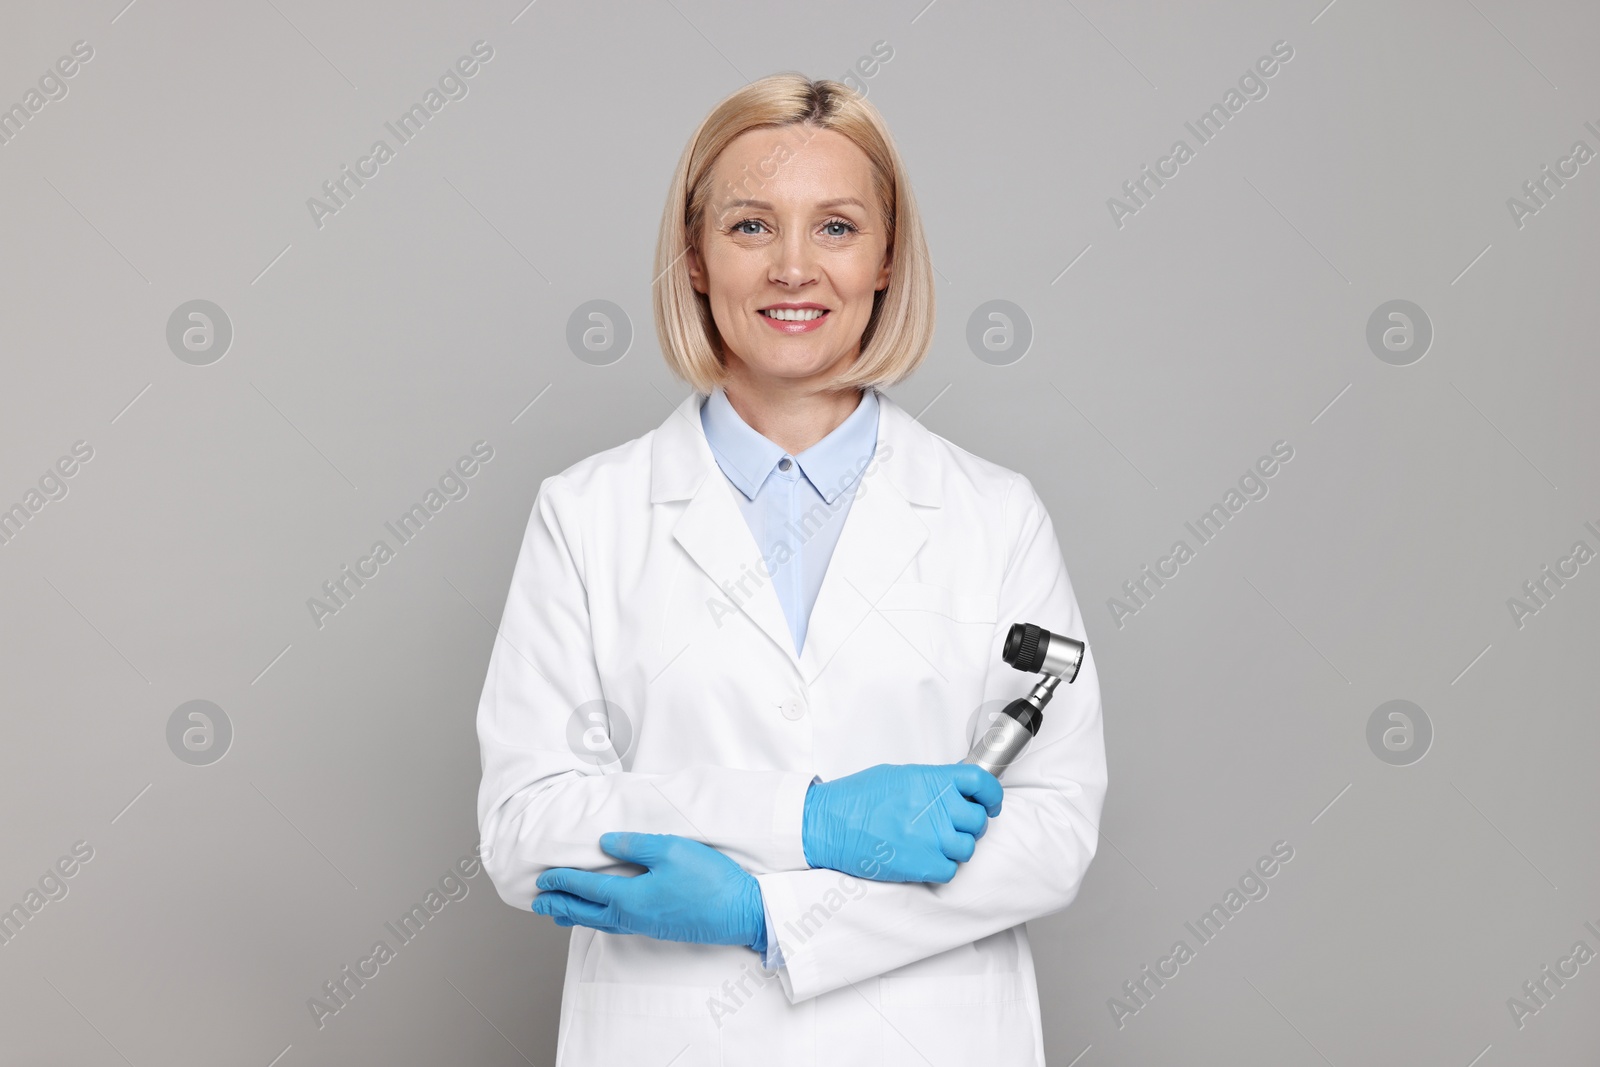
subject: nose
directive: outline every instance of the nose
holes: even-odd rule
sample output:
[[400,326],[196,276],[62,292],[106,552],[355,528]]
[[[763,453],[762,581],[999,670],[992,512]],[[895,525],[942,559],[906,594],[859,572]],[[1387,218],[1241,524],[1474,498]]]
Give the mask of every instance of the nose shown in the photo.
[[769,246],[773,249],[773,259],[769,269],[769,280],[777,284],[797,289],[815,280],[817,275],[815,249],[803,229],[791,228],[782,239]]

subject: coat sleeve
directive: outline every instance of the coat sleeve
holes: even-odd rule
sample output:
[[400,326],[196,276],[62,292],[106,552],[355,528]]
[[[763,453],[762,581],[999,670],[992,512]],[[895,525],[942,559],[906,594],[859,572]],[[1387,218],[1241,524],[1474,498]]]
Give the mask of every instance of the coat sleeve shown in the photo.
[[[973,855],[948,883],[893,883],[868,880],[826,869],[757,874],[768,922],[768,948],[762,966],[778,970],[788,999],[796,1003],[1057,912],[1072,903],[1097,848],[1099,820],[1107,781],[1098,678],[1090,646],[1074,683],[1058,685],[1045,711],[1040,732],[1003,775],[1004,797],[1001,813],[990,822]],[[1006,511],[1016,533],[998,601],[999,612],[983,694],[984,702],[1025,697],[1038,675],[1024,675],[1001,660],[1004,638],[1014,622],[1032,622],[1054,632],[1086,641],[1084,625],[1048,513],[1027,478],[1018,474],[1008,490]]]
[[632,868],[601,851],[597,840],[605,832],[622,830],[682,835],[719,849],[753,874],[807,868],[800,836],[804,799],[812,774],[697,766],[662,775],[622,771],[617,763],[599,764],[581,742],[583,731],[573,720],[579,707],[603,697],[592,644],[576,495],[559,474],[542,482],[521,545],[477,712],[482,776],[476,806],[485,867],[503,900],[519,909],[531,906],[537,876],[550,867],[570,867],[606,873],[628,873]]

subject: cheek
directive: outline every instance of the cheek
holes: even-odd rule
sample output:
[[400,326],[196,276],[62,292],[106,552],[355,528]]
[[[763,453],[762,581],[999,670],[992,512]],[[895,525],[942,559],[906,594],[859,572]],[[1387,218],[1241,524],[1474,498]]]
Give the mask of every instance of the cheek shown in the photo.
[[746,257],[725,254],[717,256],[707,264],[709,295],[713,309],[719,316],[731,313],[750,304],[749,294],[760,290],[765,277],[765,267]]
[[876,292],[883,263],[884,251],[880,249],[872,249],[852,258],[851,262],[839,273],[838,277],[841,287],[851,295],[864,301],[869,305]]
[[745,312],[745,303],[733,294],[724,293],[721,298],[713,302],[713,313],[719,329],[726,333],[734,331],[746,331],[757,325]]

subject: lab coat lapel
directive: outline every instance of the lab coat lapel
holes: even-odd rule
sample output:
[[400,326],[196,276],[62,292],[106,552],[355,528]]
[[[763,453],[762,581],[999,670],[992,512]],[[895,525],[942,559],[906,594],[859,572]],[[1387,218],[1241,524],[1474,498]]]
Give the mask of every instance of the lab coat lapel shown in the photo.
[[801,662],[802,677],[809,687],[828,666],[843,645],[855,635],[883,594],[901,575],[928,538],[928,529],[889,473],[896,461],[909,462],[908,450],[895,432],[898,421],[885,406],[880,409],[879,448],[889,445],[887,458],[880,458],[861,475],[854,488],[855,493],[809,619]]
[[686,499],[690,501],[673,527],[673,536],[705,574],[723,591],[724,600],[735,606],[764,632],[798,668],[798,661],[789,627],[771,580],[761,572],[761,553],[732,495],[735,491],[717,465],[704,434],[699,409],[705,394],[691,393],[656,431],[652,451],[652,504]]
[[[698,412],[704,395],[692,392],[657,430],[652,448],[652,503],[690,500],[673,529],[675,539],[733,603],[781,649],[809,685],[817,679],[926,542],[929,532],[912,505],[939,506],[941,496],[927,430],[879,390],[878,453],[869,470],[863,471],[808,622],[803,653],[797,657],[788,624],[770,578],[762,573],[760,552],[706,441]],[[748,596],[738,593],[741,578]]]
[[761,552],[731,493],[736,492],[718,469],[716,477],[705,478],[673,530],[675,538],[723,592],[725,599],[732,602],[778,645],[792,661],[798,663],[789,626],[772,583],[761,571]]

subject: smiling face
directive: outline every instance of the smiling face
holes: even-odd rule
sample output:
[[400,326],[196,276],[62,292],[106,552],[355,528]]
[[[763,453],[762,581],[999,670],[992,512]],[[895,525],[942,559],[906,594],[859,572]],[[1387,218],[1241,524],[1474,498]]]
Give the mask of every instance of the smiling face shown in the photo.
[[[692,236],[686,259],[694,290],[707,295],[732,379],[764,391],[821,384],[843,370],[859,356],[861,336],[872,313],[874,294],[888,285],[891,269],[886,222],[874,196],[870,159],[859,147],[838,132],[810,127],[752,129],[729,143],[715,163],[713,189],[701,233]],[[770,179],[758,177],[776,168]]]

